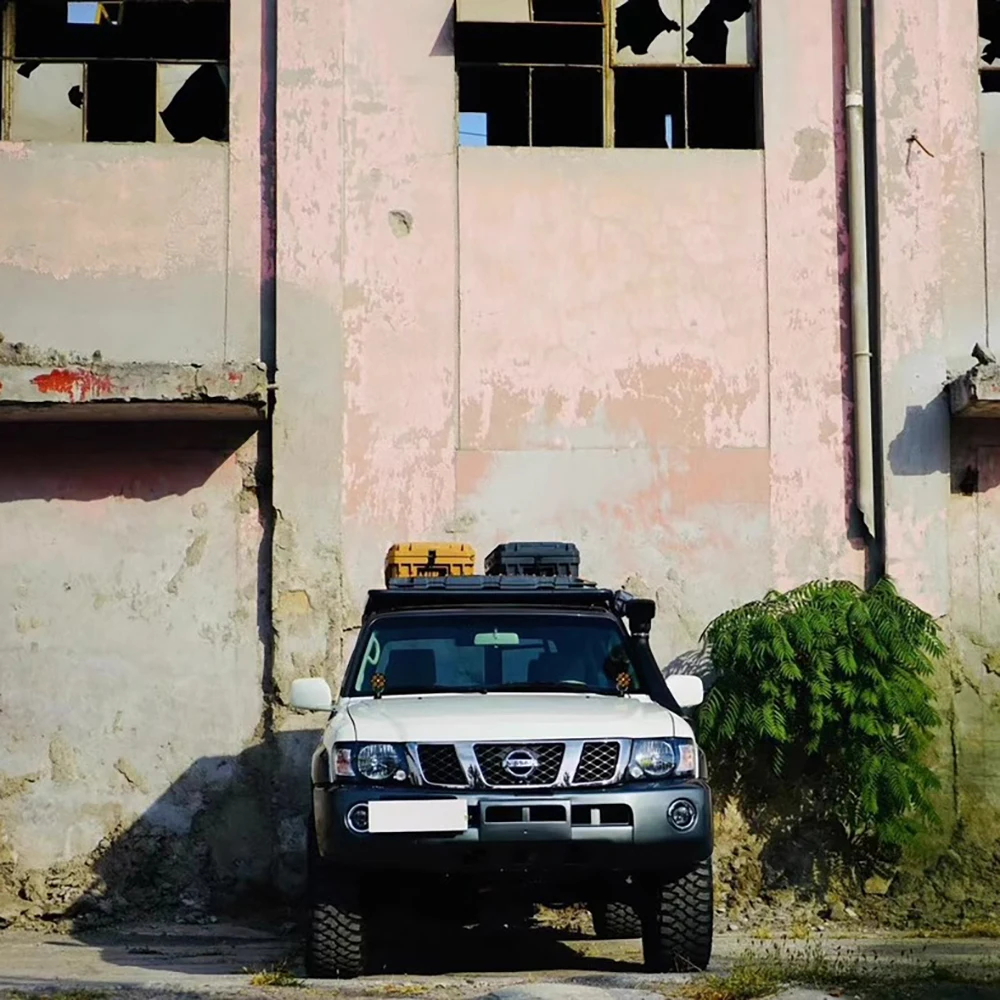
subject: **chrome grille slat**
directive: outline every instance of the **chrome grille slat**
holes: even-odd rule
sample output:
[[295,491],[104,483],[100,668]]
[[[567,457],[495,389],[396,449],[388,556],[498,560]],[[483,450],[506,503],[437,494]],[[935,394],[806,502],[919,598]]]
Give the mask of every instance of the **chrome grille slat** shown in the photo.
[[[475,743],[474,748],[475,756],[485,782],[488,786],[497,788],[512,787],[541,787],[553,785],[558,778],[565,751],[565,743]],[[509,754],[525,751],[535,755],[538,761],[536,771],[525,777],[514,776],[504,769],[504,763]]]
[[[422,785],[446,788],[483,788],[503,790],[523,790],[559,787],[598,787],[612,785],[621,781],[630,756],[630,740],[571,740],[557,741],[438,743],[410,744],[408,748],[415,780]],[[509,753],[520,750],[535,753],[539,766],[528,776],[515,776],[503,770],[503,763]]]
[[622,750],[618,741],[587,741],[583,745],[579,763],[574,773],[573,785],[600,784],[614,780],[617,773]]
[[419,764],[425,780],[429,784],[448,786],[462,786],[468,783],[454,744],[420,744],[417,749]]

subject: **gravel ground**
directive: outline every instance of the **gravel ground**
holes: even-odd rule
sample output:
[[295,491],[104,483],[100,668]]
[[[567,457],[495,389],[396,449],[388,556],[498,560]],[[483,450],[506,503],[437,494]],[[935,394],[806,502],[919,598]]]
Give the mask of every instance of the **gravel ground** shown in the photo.
[[[452,935],[438,947],[408,955],[403,940],[390,968],[384,974],[342,984],[301,979],[295,987],[252,986],[252,971],[286,966],[294,976],[301,975],[301,943],[295,933],[220,924],[203,927],[149,925],[73,937],[14,931],[0,932],[0,999],[17,1000],[25,993],[62,1000],[148,1000],[189,1000],[222,996],[251,1000],[348,998],[421,997],[437,1000],[652,1000],[679,995],[690,976],[651,976],[642,971],[639,942],[600,942],[582,936],[568,940],[557,932],[541,930],[500,936]],[[939,970],[935,982],[845,991],[789,989],[782,1000],[819,1000],[831,996],[900,997],[915,1000],[1000,1000],[1000,986],[961,985],[986,970],[1000,970],[1000,940],[920,940],[883,937],[827,939],[820,943],[759,941],[737,934],[718,935],[713,967],[722,976],[747,949],[778,949],[784,954],[816,952],[864,959],[869,968],[926,969],[933,961]]]

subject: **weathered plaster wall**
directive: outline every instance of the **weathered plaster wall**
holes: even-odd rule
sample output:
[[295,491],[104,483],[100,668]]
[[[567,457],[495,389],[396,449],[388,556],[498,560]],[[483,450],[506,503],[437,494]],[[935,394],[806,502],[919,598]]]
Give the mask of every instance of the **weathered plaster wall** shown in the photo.
[[[262,374],[251,365],[261,351],[261,6],[233,3],[230,144],[177,145],[0,144],[0,183],[6,194],[0,225],[0,331],[7,389],[51,387],[53,400],[117,396],[114,424],[4,424],[0,497],[0,829],[0,921],[19,910],[56,916],[76,901],[81,913],[97,904],[80,893],[95,885],[109,898],[103,907],[177,905],[180,890],[194,909],[210,893],[270,880],[284,862],[269,782],[276,769],[261,697],[268,622],[260,592],[262,524],[258,506],[256,425],[144,423],[126,400],[149,396],[181,400],[221,369],[211,362],[238,361],[219,375],[223,396],[250,377],[261,391]],[[58,355],[89,356],[98,351],[104,363],[35,375],[31,362],[58,367]]]
[[190,146],[166,144],[0,143],[0,187],[5,193],[0,222],[0,333],[8,342],[88,355],[99,351],[106,361],[128,362],[252,361],[259,354],[260,224],[260,99],[261,21],[259,5],[233,2],[231,20],[230,143],[201,142]]
[[345,53],[345,139],[344,270],[345,390],[343,508],[345,595],[357,612],[366,588],[379,585],[383,552],[393,539],[441,536],[454,509],[456,424],[458,198],[456,187],[456,115],[454,62],[446,40],[452,5],[450,0],[424,0],[403,4],[395,0],[373,0],[363,5],[348,5]]
[[[199,427],[9,427],[3,431],[4,464],[0,472],[0,614],[0,884],[19,872],[90,859],[115,894],[156,892],[155,875],[169,891],[171,860],[147,856],[143,871],[141,846],[167,833],[187,837],[214,794],[233,795],[239,754],[253,741],[261,712],[257,601],[259,525],[254,497],[255,445],[245,432]],[[222,853],[235,850],[225,839],[239,824],[227,824],[226,807],[216,813],[216,830],[208,830],[204,875],[227,876]],[[134,884],[108,859],[125,853]]]
[[[885,469],[887,563],[905,594],[941,619],[952,651],[936,682],[946,726],[935,754],[943,781],[940,808],[945,828],[923,847],[935,866],[926,885],[939,901],[936,918],[959,902],[970,915],[978,905],[992,906],[999,888],[994,861],[1000,781],[1000,713],[995,656],[1000,637],[1000,589],[992,571],[997,549],[997,434],[989,421],[951,420],[942,387],[948,376],[968,369],[972,345],[987,338],[987,302],[997,296],[993,247],[995,220],[1000,209],[992,162],[979,153],[977,12],[974,0],[943,0],[920,9],[892,0],[874,6],[879,192],[878,198],[883,437]],[[939,861],[936,856],[949,841],[954,850]]]
[[784,589],[824,575],[861,581],[864,564],[856,527],[852,527],[853,492],[846,281],[848,266],[843,195],[845,157],[842,107],[842,2],[797,4],[794,0],[761,3],[761,50],[766,201],[771,535],[775,585]]
[[9,194],[0,221],[0,331],[7,341],[90,355],[96,351],[112,361],[222,361],[224,354],[226,291],[226,147],[213,144],[154,148],[138,145],[30,144],[0,146],[0,186]]
[[[986,328],[980,170],[977,153],[976,4],[943,2],[918,11],[902,2],[879,4],[874,15],[878,133],[882,385],[886,479],[888,569],[927,610],[940,615],[949,611],[947,512],[949,492],[948,455],[948,409],[941,391],[950,359],[964,359]],[[908,139],[915,133],[933,157]]]
[[280,693],[296,675],[334,675],[340,660],[341,549],[341,497],[343,438],[343,197],[346,124],[343,119],[345,22],[343,4],[295,0],[277,6],[277,178],[281,178],[278,196],[275,276],[278,341],[278,391],[274,420],[273,455],[275,523],[272,594],[275,641],[273,680]]
[[[762,155],[755,152],[689,152],[466,149],[459,156],[460,233],[460,441],[456,504],[461,532],[485,553],[495,542],[514,537],[568,538],[580,543],[587,575],[617,586],[628,577],[661,596],[663,611],[657,623],[657,646],[672,655],[691,647],[709,616],[766,588],[770,581],[767,385],[767,323]],[[720,581],[718,568],[737,560],[745,571]]]
[[[277,386],[273,430],[260,444],[273,457],[274,489],[259,513],[252,470],[258,442],[162,436],[139,447],[124,430],[21,447],[0,473],[0,612],[0,706],[5,767],[0,778],[0,872],[89,858],[112,887],[157,864],[191,887],[275,879],[292,888],[301,864],[306,763],[316,721],[290,717],[280,703],[295,675],[338,677],[367,588],[378,585],[385,546],[398,539],[456,537],[481,552],[510,537],[569,538],[581,544],[586,575],[654,594],[661,603],[654,642],[663,662],[689,651],[714,613],[764,592],[825,574],[861,579],[863,555],[852,541],[845,326],[840,43],[841,6],[771,0],[762,8],[764,152],[457,149],[449,0],[273,1],[235,5],[231,147],[0,146],[0,184],[20,195],[0,217],[0,333],[44,349],[102,353],[107,361],[216,361],[254,357],[271,333],[267,302],[276,296]],[[889,567],[907,593],[938,614],[953,608],[958,657],[943,686],[953,741],[954,813],[990,829],[996,707],[994,651],[1000,644],[993,575],[993,439],[948,445],[947,411],[937,398],[945,367],[983,335],[986,297],[980,164],[975,137],[974,0],[942,0],[927,14],[893,0],[877,7],[882,316]],[[277,215],[261,218],[270,175],[261,160],[261,136],[276,128]],[[982,474],[973,499],[951,490],[952,469],[971,454]],[[278,96],[275,122],[260,119],[272,88]],[[906,142],[915,128],[934,158]]]

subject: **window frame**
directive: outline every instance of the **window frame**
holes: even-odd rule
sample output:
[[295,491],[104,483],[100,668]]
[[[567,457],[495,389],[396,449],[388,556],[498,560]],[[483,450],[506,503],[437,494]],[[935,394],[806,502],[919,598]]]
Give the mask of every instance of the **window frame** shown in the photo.
[[[519,23],[602,28],[603,51],[601,64],[559,63],[544,63],[510,60],[491,62],[461,59],[456,46],[455,61],[455,133],[457,146],[462,146],[460,134],[461,110],[460,78],[462,69],[485,70],[501,68],[525,68],[528,73],[528,140],[525,144],[506,148],[662,148],[658,147],[616,147],[615,136],[616,95],[615,90],[616,75],[620,72],[631,73],[672,71],[680,74],[683,88],[682,96],[684,145],[664,148],[677,149],[731,148],[727,147],[694,147],[690,146],[689,81],[691,74],[735,72],[753,74],[754,98],[756,112],[753,127],[755,142],[751,149],[763,149],[763,74],[761,70],[761,0],[751,0],[747,38],[748,60],[743,63],[702,63],[696,60],[687,61],[684,55],[684,34],[688,23],[682,16],[681,29],[682,58],[680,62],[623,62],[616,59],[616,0],[601,0],[602,21],[580,22],[537,21],[534,17],[534,0],[522,0],[530,18]],[[603,85],[603,128],[602,143],[598,146],[553,147],[549,144],[535,145],[531,127],[532,105],[531,80],[534,69],[587,69],[600,71]],[[682,5],[693,0],[680,0]]]
[[[145,146],[186,144],[178,141],[161,138],[160,116],[161,90],[161,67],[188,66],[195,72],[205,65],[218,67],[224,74],[224,80],[231,81],[232,41],[231,28],[232,0],[193,0],[193,2],[217,4],[226,8],[228,21],[229,47],[225,58],[97,55],[83,56],[49,56],[17,54],[16,9],[19,3],[30,3],[32,0],[0,0],[0,142],[46,142],[51,140],[11,139],[14,122],[14,98],[15,78],[19,66],[31,62],[47,65],[79,65],[81,69],[81,88],[83,97],[79,138],[62,144],[104,145],[108,144]],[[88,68],[90,64],[110,64],[115,63],[139,63],[156,67],[153,115],[155,126],[152,140],[117,140],[89,139],[87,110]],[[232,97],[230,86],[227,81],[227,117],[231,115]],[[230,129],[227,124],[226,140],[207,140],[228,146]],[[126,0],[131,3],[141,2],[154,3],[158,0]],[[66,0],[57,5],[68,6]]]

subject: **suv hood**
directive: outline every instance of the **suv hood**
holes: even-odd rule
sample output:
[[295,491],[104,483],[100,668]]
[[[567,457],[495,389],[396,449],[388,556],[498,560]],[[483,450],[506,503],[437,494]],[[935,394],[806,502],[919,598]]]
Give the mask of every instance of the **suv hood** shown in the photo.
[[369,698],[347,700],[343,704],[355,728],[357,740],[379,742],[517,742],[539,740],[639,738],[693,736],[688,722],[643,696],[619,697],[585,694],[540,693],[478,694],[396,695],[376,700]]

